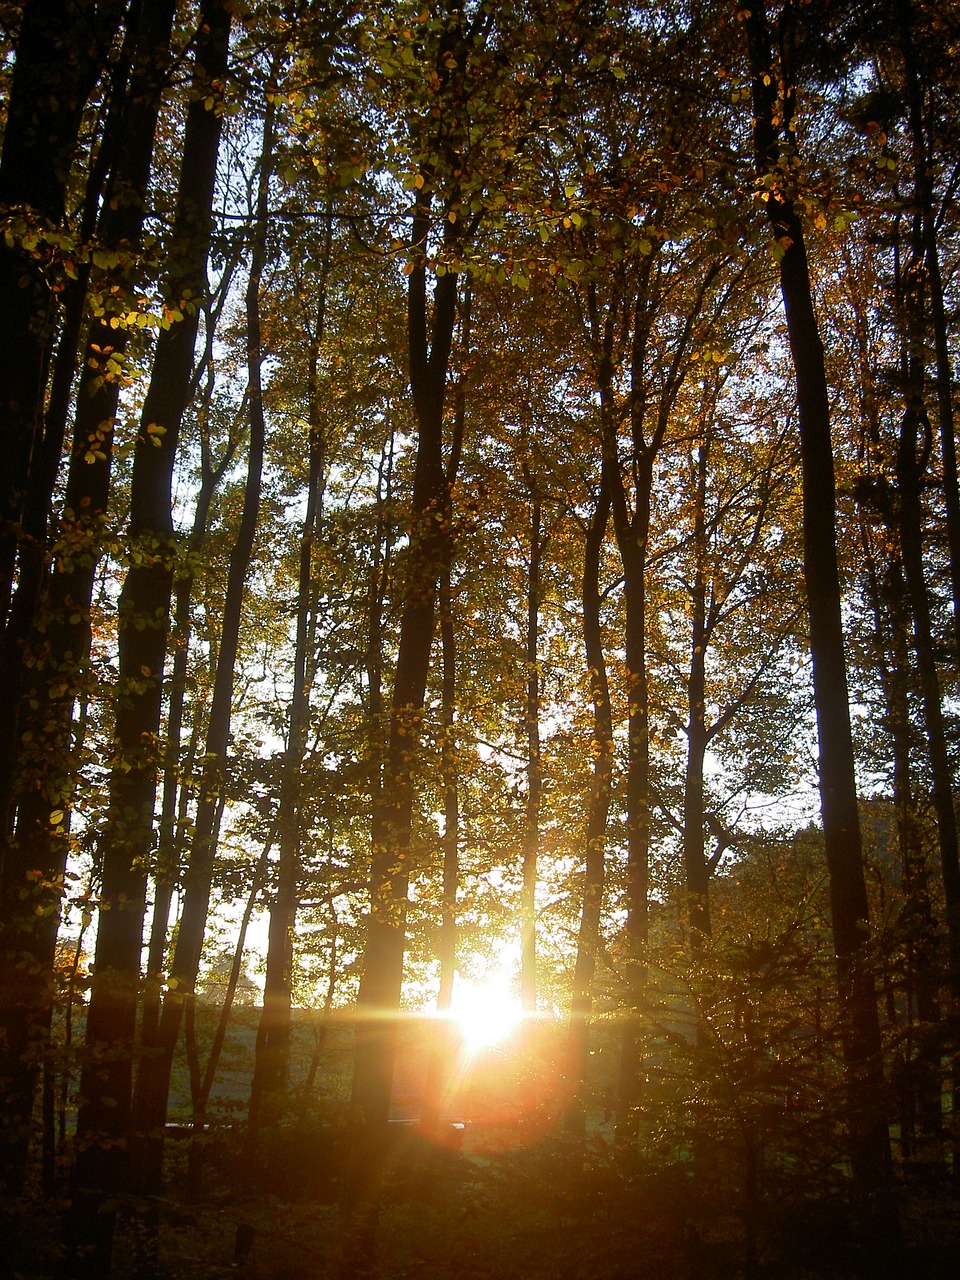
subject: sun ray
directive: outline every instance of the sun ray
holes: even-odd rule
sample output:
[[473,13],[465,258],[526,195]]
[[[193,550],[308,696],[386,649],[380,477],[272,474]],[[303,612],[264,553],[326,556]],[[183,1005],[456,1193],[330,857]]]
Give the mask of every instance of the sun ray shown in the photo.
[[474,1055],[510,1038],[523,1018],[519,1000],[505,981],[493,979],[482,982],[465,982],[459,986],[451,1006],[450,1015],[462,1037],[466,1053]]

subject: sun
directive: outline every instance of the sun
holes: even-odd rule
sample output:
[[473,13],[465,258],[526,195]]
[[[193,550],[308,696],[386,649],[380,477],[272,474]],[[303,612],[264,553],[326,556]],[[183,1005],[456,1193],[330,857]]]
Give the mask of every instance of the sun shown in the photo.
[[450,1016],[457,1026],[463,1038],[465,1051],[471,1055],[508,1039],[523,1019],[519,1001],[507,985],[500,982],[488,981],[480,983],[464,983],[459,986],[451,1007]]

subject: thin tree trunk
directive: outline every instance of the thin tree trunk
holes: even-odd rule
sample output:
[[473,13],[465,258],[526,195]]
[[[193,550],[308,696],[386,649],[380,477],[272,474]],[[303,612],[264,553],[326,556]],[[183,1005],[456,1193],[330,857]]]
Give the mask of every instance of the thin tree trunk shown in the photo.
[[332,926],[327,972],[326,990],[318,1025],[315,1026],[315,1046],[303,1082],[299,1089],[301,1100],[301,1113],[306,1114],[311,1098],[325,1045],[338,981],[339,967],[339,923],[334,906],[332,894],[329,903]]
[[[897,461],[898,527],[904,574],[913,620],[913,638],[919,676],[933,790],[950,951],[950,977],[954,999],[960,999],[960,849],[939,679],[934,651],[933,629],[924,571],[923,554],[921,486],[927,448],[920,440],[920,431],[929,432],[920,388],[914,380],[902,419]],[[922,381],[922,374],[912,358],[914,378]]]
[[[301,842],[300,818],[302,774],[310,715],[310,688],[316,625],[315,549],[322,535],[323,497],[328,458],[327,429],[320,402],[318,379],[320,355],[325,336],[326,290],[332,247],[332,200],[328,199],[325,237],[319,284],[319,307],[315,334],[311,345],[309,381],[309,465],[306,509],[301,534],[298,579],[297,622],[287,744],[283,759],[279,824],[280,849],[277,891],[271,904],[263,1007],[256,1041],[255,1064],[249,1107],[249,1126],[252,1140],[261,1121],[276,1118],[289,1075],[293,942],[300,872]],[[251,1163],[256,1163],[255,1152],[250,1151]]]
[[187,1178],[184,1196],[187,1203],[196,1204],[201,1200],[202,1169],[207,1107],[219,1065],[234,1003],[237,988],[243,968],[243,957],[248,929],[256,903],[263,888],[269,863],[269,853],[275,838],[275,832],[271,832],[257,862],[239,926],[230,971],[206,1065],[201,1078],[198,1070],[196,1086],[191,1089],[193,1131],[189,1148]]
[[[456,745],[455,715],[456,703],[456,643],[449,565],[441,578],[438,604],[442,670],[441,703],[441,773],[443,797],[444,827],[441,843],[443,856],[440,936],[438,950],[440,977],[436,1006],[437,1016],[430,1028],[429,1056],[419,1124],[428,1141],[439,1134],[444,1100],[455,1048],[449,1016],[454,988],[457,945],[457,896],[459,885],[459,775]],[[430,1141],[425,1144],[425,1171],[430,1172]]]
[[436,1010],[441,1014],[448,1012],[452,1004],[457,952],[457,897],[459,886],[459,850],[460,828],[459,795],[459,769],[457,757],[456,720],[456,643],[450,569],[448,564],[442,578],[440,594],[440,624],[443,674],[441,720],[443,736],[441,769],[442,773],[444,813],[441,927],[439,953],[440,979]]
[[[923,302],[919,292],[916,268],[922,252],[922,225],[919,211],[915,216],[913,257],[905,276],[906,284],[902,291],[904,348],[902,363],[905,405],[901,423],[896,463],[897,487],[897,522],[903,570],[913,623],[914,651],[916,655],[932,783],[946,915],[949,955],[948,973],[951,1002],[955,1009],[960,999],[960,852],[951,765],[947,745],[941,692],[934,649],[933,627],[924,569],[922,483],[932,445],[932,433],[924,404],[923,327]],[[960,1134],[954,1113],[952,1141],[955,1171]]]
[[178,807],[182,794],[182,740],[191,628],[190,609],[195,574],[190,568],[204,543],[212,498],[234,456],[234,443],[232,439],[216,469],[211,469],[206,458],[201,465],[201,482],[187,548],[187,571],[176,579],[172,637],[173,661],[170,677],[163,765],[163,779],[156,862],[153,878],[154,897],[142,1001],[140,1035],[142,1050],[156,1049],[158,1035],[170,913],[174,888],[180,869],[181,838],[179,834]]
[[[915,802],[910,755],[911,729],[907,682],[911,668],[908,649],[906,591],[900,564],[894,558],[888,566],[883,581],[870,584],[871,607],[874,614],[878,665],[887,711],[887,726],[891,737],[893,762],[893,801],[901,858],[901,886],[903,905],[899,922],[904,937],[906,958],[907,1036],[903,1057],[903,1093],[907,1093],[907,1113],[901,1115],[901,1147],[905,1161],[932,1143],[937,1148],[942,1138],[940,1066],[939,1055],[929,1049],[929,1030],[922,1031],[919,1040],[913,1033],[915,1018],[925,1030],[937,1026],[941,1016],[937,991],[939,977],[935,954],[937,942],[929,891],[927,861],[920,819]],[[870,563],[871,580],[876,577],[876,567]],[[917,1138],[922,1146],[914,1151]]]
[[624,634],[627,711],[626,827],[627,851],[624,986],[625,992],[617,1092],[617,1130],[620,1143],[629,1144],[636,1132],[640,1063],[640,1012],[647,972],[645,953],[648,939],[649,852],[651,813],[649,699],[646,639],[646,575],[654,461],[665,433],[666,415],[662,415],[650,443],[643,442],[643,423],[645,406],[643,366],[646,354],[646,329],[640,314],[648,299],[638,285],[631,348],[631,424],[633,436],[632,461],[634,491],[632,512],[619,457],[615,406],[612,389],[613,367],[612,354],[613,328],[617,321],[617,307],[611,306],[604,324],[598,371],[602,418],[603,478],[609,489],[614,532],[624,572],[625,627]]
[[[649,254],[640,261],[631,305],[625,303],[623,274],[614,279],[614,294],[604,317],[600,317],[595,286],[588,290],[588,309],[594,352],[596,386],[599,394],[604,479],[609,486],[614,531],[624,573],[625,628],[624,643],[628,709],[627,721],[626,823],[627,857],[623,1019],[617,1095],[617,1133],[624,1151],[635,1138],[640,1086],[640,1013],[647,979],[648,903],[652,798],[646,624],[648,552],[654,469],[684,377],[689,350],[706,297],[722,263],[719,259],[708,269],[690,303],[660,388],[647,439],[649,409],[647,360],[656,288],[651,282],[655,255]],[[625,317],[629,319],[629,390],[630,456],[626,465],[621,461],[613,360],[615,333]]]
[[530,510],[525,667],[527,679],[524,717],[527,755],[527,789],[523,843],[521,901],[521,962],[520,983],[521,1005],[525,1017],[530,1021],[536,1014],[537,984],[536,939],[536,897],[542,779],[540,728],[540,675],[538,658],[541,585],[542,531],[542,504],[536,479],[531,477],[529,462],[523,462],[524,483],[530,498]]
[[269,96],[265,112],[250,273],[246,293],[246,305],[250,431],[242,513],[229,561],[213,693],[206,735],[200,791],[183,888],[180,921],[159,1027],[157,1053],[143,1056],[137,1081],[136,1120],[147,1136],[141,1171],[143,1191],[155,1195],[161,1186],[163,1154],[162,1134],[166,1115],[172,1065],[183,1013],[195,1000],[215,862],[219,819],[225,798],[227,750],[232,713],[235,669],[239,646],[244,592],[255,540],[261,496],[266,429],[261,381],[262,344],[259,309],[261,281],[265,263],[269,182],[272,163],[276,107]]
[[587,531],[581,588],[584,643],[593,712],[591,753],[593,762],[590,796],[584,838],[585,850],[582,901],[573,979],[567,1053],[570,1084],[573,1094],[567,1117],[567,1126],[573,1133],[585,1133],[587,1098],[587,1074],[594,979],[600,942],[600,925],[604,888],[606,835],[613,780],[613,724],[601,626],[600,567],[610,514],[610,494],[607,480],[602,480],[594,514]]
[[709,895],[710,868],[705,855],[704,765],[708,739],[705,708],[706,690],[706,653],[709,640],[707,611],[706,556],[706,491],[711,439],[708,426],[699,443],[695,468],[695,490],[693,504],[693,575],[690,587],[691,626],[689,669],[687,687],[688,702],[687,753],[684,781],[683,834],[683,858],[687,899],[687,921],[693,960],[700,959],[705,941],[711,934]]
[[[859,521],[861,546],[866,572],[866,593],[873,624],[874,656],[886,709],[885,722],[890,737],[892,757],[892,798],[900,850],[902,906],[899,923],[904,942],[907,1034],[897,1068],[901,1149],[904,1160],[912,1159],[917,1141],[939,1145],[941,1133],[939,1060],[923,1043],[931,1038],[925,1029],[917,1038],[913,1030],[916,1018],[927,1029],[940,1022],[936,928],[931,908],[925,840],[916,801],[911,754],[911,697],[917,697],[916,676],[909,654],[909,608],[898,541],[895,492],[882,468],[877,468],[874,460],[884,455],[878,397],[867,346],[868,324],[866,313],[857,314],[857,326],[862,429],[861,462],[864,469]],[[894,242],[897,305],[903,307],[899,230]],[[873,533],[876,523],[882,532],[879,541]]]

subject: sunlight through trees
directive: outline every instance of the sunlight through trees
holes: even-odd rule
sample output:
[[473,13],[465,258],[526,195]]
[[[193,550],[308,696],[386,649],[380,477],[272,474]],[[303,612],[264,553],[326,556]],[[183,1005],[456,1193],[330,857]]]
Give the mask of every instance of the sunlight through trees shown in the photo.
[[586,0],[27,0],[0,6],[0,411],[5,449],[0,488],[0,1209],[10,1274],[96,1280],[133,1275],[743,1275],[933,1274],[959,1240],[960,862],[957,818],[960,519],[955,433],[960,263],[960,8],[951,0],[757,0],[747,4]]

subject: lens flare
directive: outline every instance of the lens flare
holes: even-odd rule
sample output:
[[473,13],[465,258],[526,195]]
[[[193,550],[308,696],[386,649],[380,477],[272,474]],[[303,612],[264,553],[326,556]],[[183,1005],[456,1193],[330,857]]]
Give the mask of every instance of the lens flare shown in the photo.
[[466,1053],[474,1054],[503,1042],[511,1036],[523,1018],[519,1001],[506,985],[488,982],[462,984],[456,994],[449,1013],[462,1036]]

